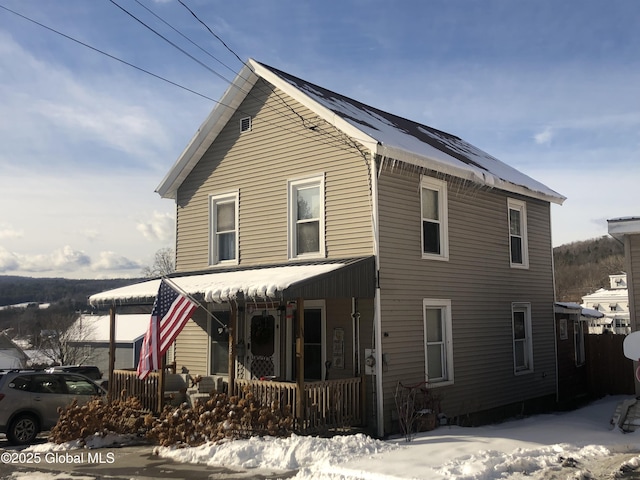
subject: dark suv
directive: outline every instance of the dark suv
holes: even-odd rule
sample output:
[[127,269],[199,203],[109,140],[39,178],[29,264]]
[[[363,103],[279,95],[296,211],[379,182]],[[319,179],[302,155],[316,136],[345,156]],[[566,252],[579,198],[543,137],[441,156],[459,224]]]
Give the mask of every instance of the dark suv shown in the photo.
[[67,406],[76,398],[79,404],[87,403],[93,397],[106,395],[105,390],[85,376],[73,373],[59,372],[48,372],[41,370],[10,370],[0,372],[0,433],[5,433],[10,443],[15,444],[27,444],[32,442],[40,431],[48,430],[56,424],[59,417],[58,408]]

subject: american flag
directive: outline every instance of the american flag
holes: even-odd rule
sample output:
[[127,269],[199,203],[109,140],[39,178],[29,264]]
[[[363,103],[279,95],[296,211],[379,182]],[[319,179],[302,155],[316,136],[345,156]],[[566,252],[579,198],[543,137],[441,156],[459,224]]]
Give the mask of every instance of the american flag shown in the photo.
[[161,369],[161,359],[191,316],[198,305],[179,292],[163,279],[160,284],[159,290],[152,310],[149,328],[143,341],[137,370],[137,374],[140,379],[145,379],[151,371]]

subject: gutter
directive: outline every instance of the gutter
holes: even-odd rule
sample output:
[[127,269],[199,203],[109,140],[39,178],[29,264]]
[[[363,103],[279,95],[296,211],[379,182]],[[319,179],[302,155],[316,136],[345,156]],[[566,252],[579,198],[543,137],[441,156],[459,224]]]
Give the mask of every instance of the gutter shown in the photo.
[[372,219],[376,280],[374,302],[374,316],[375,364],[376,414],[377,434],[379,438],[384,437],[384,397],[382,371],[382,341],[380,283],[380,262],[379,229],[378,192],[378,173],[375,164],[376,152],[371,151],[372,157],[370,163],[371,189],[372,203]]

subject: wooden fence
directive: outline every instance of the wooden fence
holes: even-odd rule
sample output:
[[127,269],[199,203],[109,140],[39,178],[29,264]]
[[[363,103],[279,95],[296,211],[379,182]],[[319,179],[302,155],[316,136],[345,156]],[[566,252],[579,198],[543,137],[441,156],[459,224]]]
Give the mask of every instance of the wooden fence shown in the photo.
[[623,353],[623,343],[626,335],[610,334],[591,334],[586,336],[586,355],[587,377],[589,392],[593,397],[600,397],[606,395],[616,395],[620,394],[629,395],[635,394],[634,375],[635,375],[633,361],[625,357]]

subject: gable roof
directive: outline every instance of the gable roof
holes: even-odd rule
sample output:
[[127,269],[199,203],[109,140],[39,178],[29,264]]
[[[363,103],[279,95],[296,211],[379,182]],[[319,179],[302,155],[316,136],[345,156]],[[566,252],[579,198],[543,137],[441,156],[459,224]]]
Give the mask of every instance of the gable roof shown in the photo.
[[259,78],[262,78],[293,98],[339,130],[370,150],[373,154],[450,175],[482,185],[555,203],[562,204],[565,197],[537,181],[456,136],[380,110],[326,89],[274,68],[250,59],[207,118],[156,190],[163,198],[175,198],[178,188],[210,146]]

